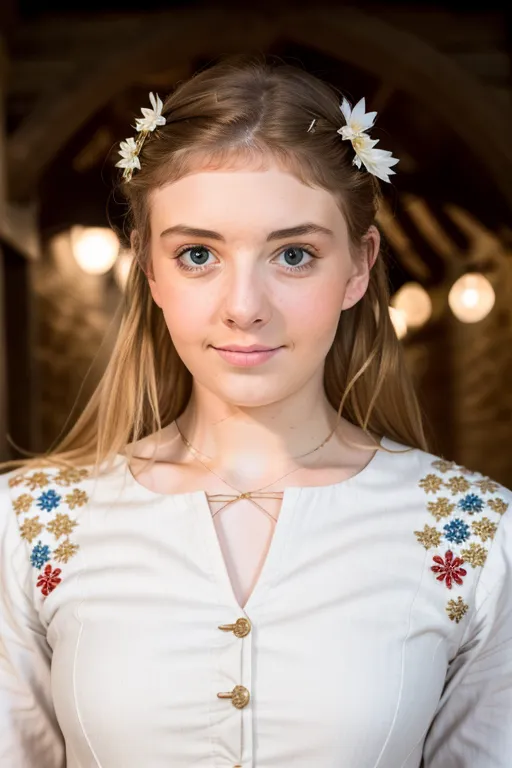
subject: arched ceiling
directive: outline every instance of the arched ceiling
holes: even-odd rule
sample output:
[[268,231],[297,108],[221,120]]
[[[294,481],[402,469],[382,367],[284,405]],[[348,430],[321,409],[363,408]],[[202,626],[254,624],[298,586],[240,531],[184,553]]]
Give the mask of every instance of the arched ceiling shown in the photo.
[[155,14],[76,22],[76,27],[39,24],[37,29],[26,29],[19,42],[21,46],[39,45],[40,51],[59,50],[62,75],[38,94],[23,119],[13,128],[8,141],[8,185],[11,198],[19,201],[32,197],[44,171],[79,129],[118,94],[155,72],[171,68],[178,73],[188,73],[191,61],[200,55],[212,59],[219,55],[240,50],[241,39],[245,50],[268,50],[284,37],[290,46],[303,46],[367,73],[381,84],[376,96],[384,102],[397,91],[406,95],[430,116],[434,116],[456,136],[475,160],[475,168],[484,171],[512,208],[512,154],[510,148],[511,113],[507,105],[496,100],[481,83],[448,57],[413,34],[371,14],[348,7],[276,10],[272,15],[251,10],[194,9]]

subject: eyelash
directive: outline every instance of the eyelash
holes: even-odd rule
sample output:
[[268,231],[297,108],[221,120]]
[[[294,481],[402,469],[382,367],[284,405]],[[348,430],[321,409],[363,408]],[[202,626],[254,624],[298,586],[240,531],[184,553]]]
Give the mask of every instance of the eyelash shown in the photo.
[[[315,264],[315,260],[319,258],[311,248],[300,245],[289,245],[279,252],[282,253],[290,248],[296,248],[303,251],[312,257],[312,261],[305,264],[294,267],[285,266],[284,269],[288,272],[295,273],[305,271],[312,268]],[[175,257],[173,257],[179,269],[189,272],[202,272],[210,268],[208,265],[202,266],[191,267],[184,265],[180,259],[186,252],[198,248],[204,248],[207,250],[206,246],[196,244],[191,246],[186,246],[180,249]]]

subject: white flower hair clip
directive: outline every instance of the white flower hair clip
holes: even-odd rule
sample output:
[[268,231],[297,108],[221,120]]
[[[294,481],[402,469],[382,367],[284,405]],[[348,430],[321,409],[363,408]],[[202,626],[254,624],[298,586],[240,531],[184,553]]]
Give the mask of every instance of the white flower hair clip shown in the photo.
[[350,140],[356,155],[352,163],[360,169],[362,164],[371,173],[386,182],[390,181],[389,176],[396,173],[390,168],[400,160],[392,157],[392,152],[374,148],[379,140],[373,140],[367,135],[366,131],[373,126],[377,113],[373,112],[365,113],[365,101],[363,97],[352,109],[347,99],[343,98],[340,108],[345,118],[347,124],[336,131],[341,135],[343,140]]
[[143,145],[149,133],[154,131],[158,126],[166,124],[166,118],[161,114],[163,106],[162,102],[158,95],[151,93],[149,95],[152,108],[142,108],[143,118],[137,118],[135,127],[139,135],[136,142],[133,138],[129,138],[120,143],[120,148],[119,153],[122,159],[116,163],[116,167],[124,168],[123,178],[129,181],[133,174],[134,169],[141,169],[139,155]]

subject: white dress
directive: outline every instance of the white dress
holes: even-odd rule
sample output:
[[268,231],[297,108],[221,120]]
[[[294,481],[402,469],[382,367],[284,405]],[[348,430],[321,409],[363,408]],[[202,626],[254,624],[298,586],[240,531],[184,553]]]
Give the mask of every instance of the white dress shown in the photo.
[[[19,481],[16,470],[0,476],[0,768],[425,768],[510,768],[512,761],[512,493],[489,479],[416,449],[397,455],[378,452],[365,469],[353,478],[324,487],[287,487],[270,547],[256,586],[243,610],[237,604],[204,491],[162,496],[134,480],[123,456],[117,458],[115,471],[98,479],[84,471],[44,470]],[[404,447],[386,438],[383,446],[397,451]]]

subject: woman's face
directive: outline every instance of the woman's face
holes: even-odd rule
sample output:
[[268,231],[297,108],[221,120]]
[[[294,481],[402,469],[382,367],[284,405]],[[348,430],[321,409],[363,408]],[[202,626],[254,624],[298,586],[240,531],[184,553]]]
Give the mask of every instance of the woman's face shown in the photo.
[[[294,176],[271,162],[264,170],[199,170],[153,193],[151,201],[151,251],[153,275],[148,277],[152,296],[162,312],[178,354],[194,378],[194,382],[222,400],[238,406],[256,407],[279,402],[306,386],[319,387],[323,379],[324,362],[335,335],[341,311],[353,306],[363,295],[368,285],[369,271],[378,252],[378,232],[372,227],[360,258],[351,257],[346,222],[330,192],[304,185]],[[238,367],[222,358],[214,347],[259,344],[281,349],[267,361],[251,367]]]

